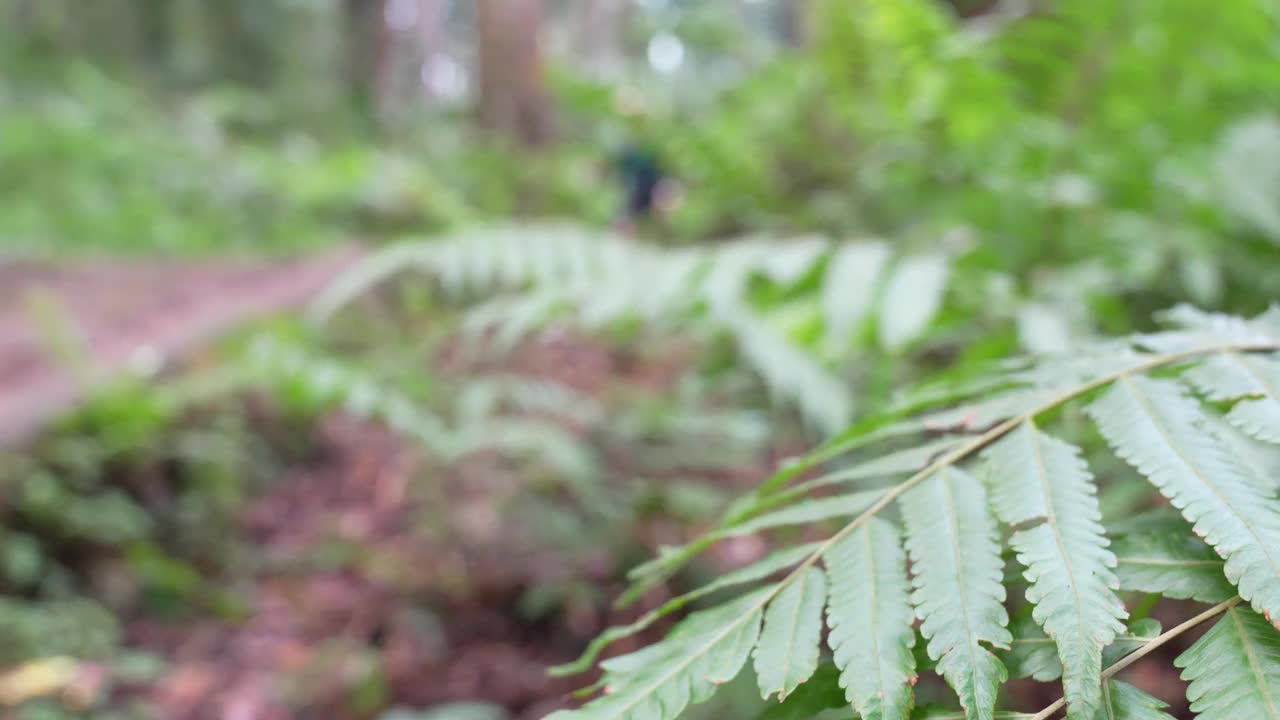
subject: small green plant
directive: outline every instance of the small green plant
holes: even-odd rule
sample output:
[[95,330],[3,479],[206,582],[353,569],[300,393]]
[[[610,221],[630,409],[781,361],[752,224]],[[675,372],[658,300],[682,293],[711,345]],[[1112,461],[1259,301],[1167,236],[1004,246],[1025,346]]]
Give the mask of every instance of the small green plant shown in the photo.
[[[835,526],[824,540],[781,549],[599,637],[579,661],[557,670],[567,674],[587,669],[607,645],[713,593],[737,587],[737,596],[688,616],[658,644],[601,662],[603,695],[578,710],[555,713],[556,720],[659,720],[676,717],[752,664],[763,698],[779,698],[794,718],[850,705],[862,720],[937,718],[1048,720],[1065,707],[1070,720],[1167,718],[1161,701],[1115,678],[1123,669],[1194,627],[1213,621],[1212,628],[1177,659],[1194,713],[1204,720],[1280,717],[1280,543],[1280,508],[1275,471],[1280,441],[1280,309],[1249,320],[1182,309],[1167,313],[1173,329],[1079,348],[1071,354],[1010,364],[987,380],[924,394],[946,398],[951,407],[921,407],[859,425],[781,471],[734,505],[712,531],[685,546],[667,548],[635,570],[623,603],[634,600],[721,539],[789,528]],[[1064,698],[1032,714],[999,709],[1000,686],[1011,676],[1063,681]],[[1193,600],[1211,607],[1164,633],[1123,601],[1127,593]],[[1104,526],[1101,499],[1143,482],[1147,480],[1172,507]],[[924,670],[938,673],[956,693],[960,710],[915,705],[913,687]],[[1022,572],[1006,576],[1002,548],[1010,547]]]

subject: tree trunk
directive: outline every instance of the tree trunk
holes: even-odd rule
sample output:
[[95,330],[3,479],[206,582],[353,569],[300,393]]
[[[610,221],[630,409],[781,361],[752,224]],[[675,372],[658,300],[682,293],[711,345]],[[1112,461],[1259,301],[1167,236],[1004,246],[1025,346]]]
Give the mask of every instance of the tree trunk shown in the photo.
[[384,0],[345,0],[344,7],[346,28],[344,33],[347,41],[347,83],[353,103],[370,119],[377,120],[390,90],[392,77],[392,66],[391,39],[384,17]]
[[524,144],[535,145],[550,141],[552,133],[549,106],[542,71],[540,48],[540,31],[543,9],[541,0],[477,0],[478,64],[478,120],[484,128],[507,134]]
[[627,0],[584,0],[576,16],[572,42],[576,53],[583,64],[591,73],[602,76],[619,63],[621,58],[620,36],[629,8]]
[[808,45],[811,33],[808,4],[808,0],[789,0],[783,3],[781,10],[781,27],[786,46],[793,48],[803,48]]
[[429,77],[433,66],[437,62],[448,17],[447,8],[441,0],[418,0],[417,53],[418,66],[415,75],[415,87],[419,88],[421,97],[428,102],[436,100],[433,88],[424,84],[424,80]]

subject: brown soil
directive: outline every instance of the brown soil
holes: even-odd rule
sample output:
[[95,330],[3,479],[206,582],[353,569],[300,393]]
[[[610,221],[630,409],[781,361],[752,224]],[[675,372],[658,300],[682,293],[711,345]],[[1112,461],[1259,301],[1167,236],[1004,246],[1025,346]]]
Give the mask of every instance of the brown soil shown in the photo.
[[38,433],[50,420],[74,407],[87,388],[111,374],[176,358],[250,318],[280,312],[306,300],[356,257],[355,248],[343,248],[315,258],[263,264],[220,262],[104,262],[56,264],[0,259],[0,447],[16,444]]

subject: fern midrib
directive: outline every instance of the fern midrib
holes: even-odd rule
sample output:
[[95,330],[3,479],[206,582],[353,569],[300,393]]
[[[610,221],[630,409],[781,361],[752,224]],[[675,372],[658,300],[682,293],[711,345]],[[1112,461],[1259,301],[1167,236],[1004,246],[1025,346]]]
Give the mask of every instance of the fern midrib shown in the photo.
[[1110,683],[1104,680],[1101,684],[1102,703],[1106,712],[1107,720],[1117,720],[1111,698]]
[[[952,548],[957,585],[960,590],[959,597],[966,641],[966,650],[969,657],[969,676],[968,699],[976,706],[976,691],[978,683],[978,656],[976,652],[978,641],[972,631],[972,624],[970,616],[969,594],[963,590],[964,564],[961,552],[960,522],[955,503],[955,498],[950,478],[945,475],[939,475],[937,479],[942,483],[949,529],[952,541]],[[977,712],[976,707],[971,707],[962,697],[962,706],[968,711]]]
[[[790,624],[790,633],[785,636],[791,640],[790,644],[794,643],[794,639],[798,631],[799,619],[804,606],[806,591],[805,582],[800,582],[801,592],[794,607]],[[782,686],[779,691],[779,695],[780,699],[785,698],[787,690],[786,687],[790,673],[793,653],[787,652],[782,668]]]
[[[1016,646],[1025,645],[1043,645],[1056,644],[1056,640],[1046,637],[1044,638],[1015,638],[1010,643],[1011,648]],[[1129,634],[1124,634],[1115,636],[1114,642],[1124,642],[1142,644],[1150,642],[1155,638],[1149,636],[1141,636]]]
[[879,595],[877,585],[878,576],[872,534],[869,530],[864,532],[865,540],[864,546],[868,564],[868,574],[872,585],[871,590],[870,615],[872,632],[870,633],[876,660],[878,694],[880,699],[881,714],[884,715],[884,708],[887,700],[886,681],[884,674],[884,663],[878,661],[883,657],[880,649],[879,620],[879,605],[877,601]]
[[[631,709],[647,698],[656,690],[680,674],[692,663],[701,658],[747,620],[755,616],[767,601],[756,603],[749,611],[744,613],[736,620],[727,624],[723,630],[701,646],[697,652],[687,655],[684,661],[677,664],[655,681],[650,683],[638,694],[634,695],[635,699],[621,707],[612,717],[617,718],[625,718]],[[772,598],[772,593],[766,595]]]
[[1240,619],[1238,613],[1233,612],[1228,614],[1239,637],[1247,658],[1256,683],[1265,702],[1268,714],[1272,720],[1280,720],[1280,713],[1271,694],[1268,679],[1258,659],[1246,629]]
[[1178,443],[1174,442],[1171,434],[1144,393],[1132,383],[1125,382],[1125,386],[1140,405],[1151,421],[1152,426],[1156,428],[1166,446],[1199,481],[1205,487],[1215,496],[1248,531],[1255,541],[1254,546],[1260,549],[1269,562],[1276,575],[1280,576],[1280,564],[1272,554],[1266,543],[1261,537],[1252,523],[1221,491],[1200,469],[1197,465],[1191,462]]
[[1150,558],[1129,556],[1116,559],[1119,565],[1127,565],[1161,567],[1181,568],[1192,567],[1220,567],[1225,563],[1220,560],[1169,560],[1161,558]]
[[[1053,490],[1049,481],[1047,464],[1045,463],[1041,446],[1042,441],[1033,418],[1027,420],[1038,476],[1045,499],[1046,522],[1052,529],[1054,538],[1066,570],[1066,576],[1069,580],[1075,601],[1073,607],[1081,630],[1088,627],[1084,617],[1082,601],[1072,561],[1063,541],[1062,530],[1057,520]],[[1064,679],[1066,674],[1064,662]]]

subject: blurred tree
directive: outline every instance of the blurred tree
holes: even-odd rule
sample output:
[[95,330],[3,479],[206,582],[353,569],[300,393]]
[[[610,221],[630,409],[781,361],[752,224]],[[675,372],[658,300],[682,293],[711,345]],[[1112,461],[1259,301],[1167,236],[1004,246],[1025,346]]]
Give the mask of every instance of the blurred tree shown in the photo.
[[549,99],[545,83],[541,54],[542,0],[477,0],[478,96],[477,114],[480,125],[491,130],[506,133],[525,144],[532,145],[543,144],[552,138],[552,129]]
[[345,24],[344,35],[347,42],[347,80],[352,100],[357,110],[372,119],[376,119],[379,115],[390,87],[391,56],[391,40],[385,20],[385,0],[344,0]]

